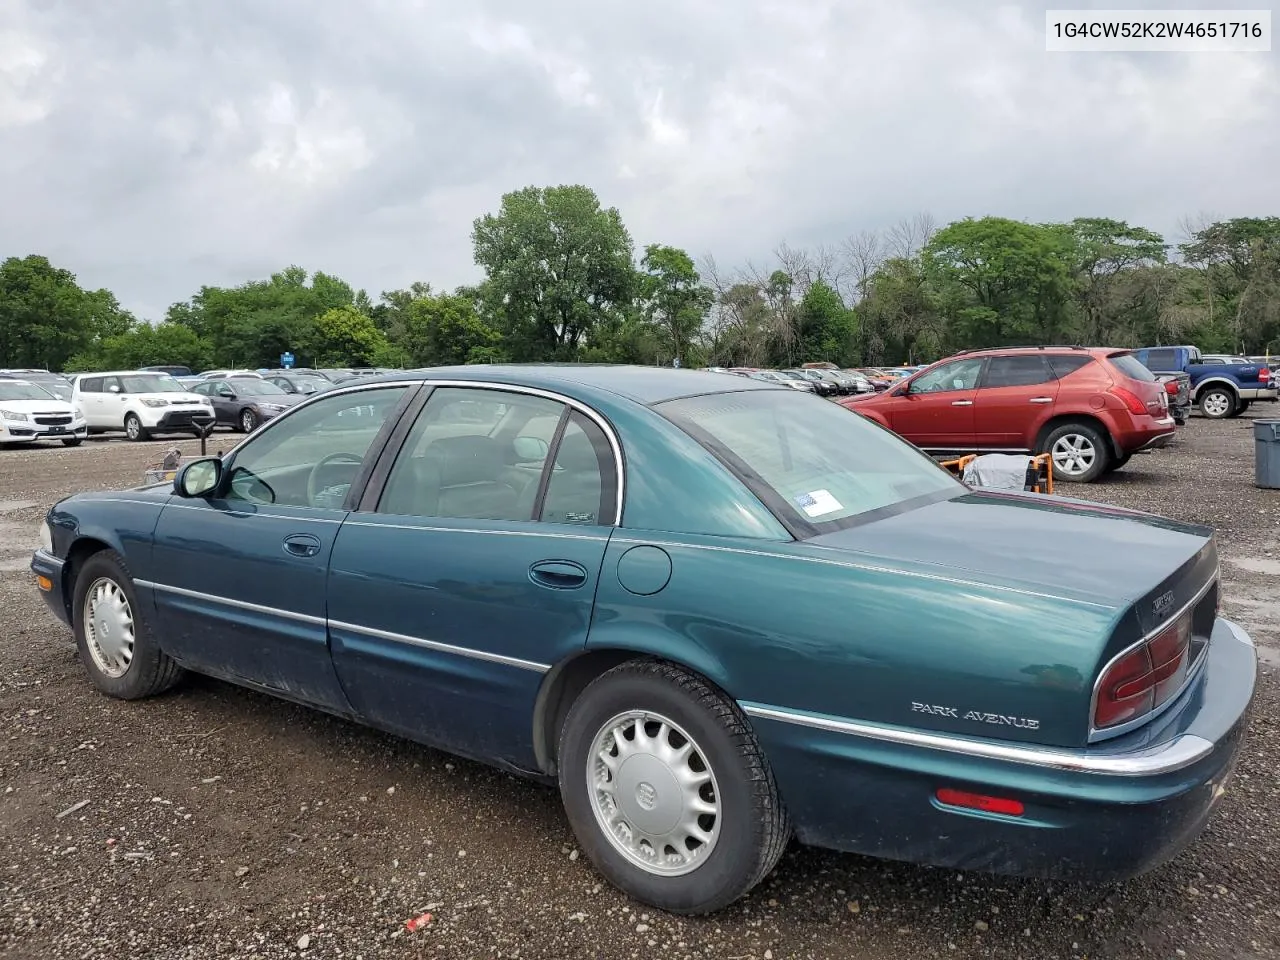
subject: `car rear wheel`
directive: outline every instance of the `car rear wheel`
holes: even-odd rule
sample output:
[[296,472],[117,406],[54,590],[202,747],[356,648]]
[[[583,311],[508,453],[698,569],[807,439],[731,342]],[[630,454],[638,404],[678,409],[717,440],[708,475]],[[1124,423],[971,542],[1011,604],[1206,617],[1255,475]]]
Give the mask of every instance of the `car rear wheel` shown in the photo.
[[785,849],[791,831],[769,765],[744,715],[736,704],[696,675],[674,665],[651,661],[631,661],[612,669],[592,682],[573,704],[562,728],[559,753],[559,782],[565,808],[575,836],[597,869],[612,883],[637,900],[674,913],[697,914],[715,911],[740,898],[770,873]]
[[152,696],[170,688],[182,677],[183,670],[161,650],[152,633],[145,609],[138,601],[130,572],[123,557],[114,551],[104,550],[89,558],[78,573],[74,586],[73,615],[74,632],[80,657],[94,685],[109,696],[129,700]]
[[1105,472],[1111,459],[1109,440],[1095,427],[1082,423],[1067,423],[1056,428],[1047,435],[1040,451],[1049,453],[1053,462],[1054,478],[1072,482],[1086,483],[1094,481]]
[[1232,416],[1236,408],[1237,400],[1234,394],[1225,388],[1212,388],[1203,393],[1199,400],[1200,412],[1206,417],[1212,419],[1222,419]]
[[258,424],[258,418],[256,412],[250,408],[246,408],[241,412],[240,419],[240,425],[242,432],[248,433],[253,431]]
[[147,430],[143,427],[139,417],[135,413],[130,413],[126,415],[124,422],[124,427],[127,438],[131,441],[143,441],[149,438]]

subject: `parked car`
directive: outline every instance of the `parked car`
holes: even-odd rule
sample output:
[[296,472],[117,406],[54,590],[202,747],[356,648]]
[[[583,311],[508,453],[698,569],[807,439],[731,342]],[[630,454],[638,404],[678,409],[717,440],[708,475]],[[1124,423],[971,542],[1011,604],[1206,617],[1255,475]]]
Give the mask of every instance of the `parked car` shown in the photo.
[[190,433],[199,436],[201,428],[213,420],[213,411],[207,399],[200,397],[166,374],[137,371],[116,371],[78,375],[73,382],[71,405],[84,417],[90,434],[123,430],[130,441],[143,441],[155,434]]
[[288,393],[280,387],[267,382],[260,377],[244,377],[239,375],[213,379],[193,387],[194,391],[206,398],[212,405],[217,425],[226,425],[245,433],[251,432],[263,423],[274,418],[306,397],[301,393]]
[[62,374],[52,373],[46,370],[28,369],[6,369],[0,371],[0,379],[21,380],[38,385],[46,391],[61,400],[69,402],[71,397],[71,380]]
[[819,371],[799,369],[785,369],[778,372],[787,377],[807,381],[812,384],[815,392],[821,396],[827,397],[836,395],[842,392],[838,385],[821,376]]
[[252,370],[211,370],[202,372],[198,376],[201,380],[222,379],[231,376],[243,376],[261,378],[262,374]]
[[0,445],[54,439],[60,440],[65,446],[77,446],[87,437],[87,430],[84,420],[74,409],[70,403],[54,395],[40,385],[25,380],[5,378],[0,380]]
[[785,376],[782,372],[770,370],[756,370],[746,374],[746,378],[776,384],[788,387],[802,392],[817,393],[816,386],[805,378]]
[[1169,410],[1177,425],[1185,425],[1189,417],[1193,406],[1191,398],[1192,394],[1189,375],[1183,373],[1168,373],[1164,374],[1155,374],[1156,380],[1164,386],[1168,395]]
[[165,373],[175,378],[186,378],[193,377],[194,374],[190,367],[178,365],[163,365],[159,366],[149,366],[140,368],[141,371],[150,372]]
[[331,388],[334,384],[325,378],[313,375],[295,374],[269,374],[264,377],[265,382],[270,383],[291,394],[297,394],[305,396]]
[[[52,507],[31,565],[50,610],[71,625],[88,677],[106,695],[133,700],[171,688],[187,668],[287,698],[558,785],[579,846],[603,875],[636,899],[676,913],[710,912],[735,901],[771,872],[793,834],[806,844],[937,865],[1101,883],[1142,873],[1177,853],[1206,826],[1240,752],[1256,680],[1257,650],[1243,629],[1219,617],[1219,557],[1211,530],[1114,508],[1019,493],[973,492],[894,435],[831,404],[765,383],[660,367],[452,367],[368,381],[316,395],[218,458],[184,464],[170,484],[68,497]],[[343,420],[353,408],[375,410],[356,430]]]
[[[851,395],[862,392],[873,392],[869,383],[863,378],[857,378],[842,371],[822,368],[807,368],[806,372],[813,374],[833,385],[834,393],[842,395]],[[865,384],[865,391],[860,388],[860,384]]]
[[1240,358],[1217,355],[1205,358],[1195,346],[1176,346],[1172,347],[1147,347],[1134,350],[1133,355],[1149,369],[1156,373],[1186,373],[1190,379],[1193,400],[1204,417],[1215,419],[1237,417],[1256,401],[1274,401],[1280,394],[1267,366]]
[[890,429],[925,450],[938,453],[1005,452],[1051,453],[1055,477],[1087,484],[1124,465],[1134,453],[1167,445],[1176,429],[1164,387],[1127,351],[1104,348],[1021,347],[969,351],[942,361],[907,378],[882,394],[849,398],[837,401]]

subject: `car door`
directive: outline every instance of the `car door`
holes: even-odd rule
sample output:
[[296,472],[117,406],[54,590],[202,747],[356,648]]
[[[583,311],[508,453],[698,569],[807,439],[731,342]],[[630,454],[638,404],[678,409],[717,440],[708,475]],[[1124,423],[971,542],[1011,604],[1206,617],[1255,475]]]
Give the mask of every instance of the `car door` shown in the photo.
[[971,450],[976,444],[973,409],[977,383],[984,363],[983,358],[964,358],[944,363],[924,372],[896,389],[888,415],[891,428],[902,437],[925,449],[948,450]]
[[234,400],[225,395],[230,389],[222,379],[216,379],[199,385],[195,388],[197,392],[210,398],[214,412],[216,425],[236,425],[238,408]]
[[74,388],[73,399],[74,404],[85,419],[88,426],[92,428],[101,428],[108,426],[102,422],[101,404],[103,397],[103,377],[79,377]]
[[1037,428],[1052,416],[1058,392],[1059,384],[1045,357],[1039,353],[990,357],[980,380],[973,407],[977,448],[992,450],[1027,449],[1038,432]]
[[507,388],[440,386],[426,400],[379,490],[369,489],[359,511],[342,526],[333,552],[328,586],[331,647],[338,674],[355,709],[373,724],[461,753],[529,766],[533,761],[531,720],[543,676],[553,664],[584,648],[602,560],[617,514],[617,477],[611,444],[597,420],[561,399]]
[[[366,463],[380,448],[383,432],[393,424],[416,385],[393,384],[333,395],[280,420],[244,442],[225,459],[221,485],[208,498],[171,498],[162,511],[154,535],[153,560],[162,582],[153,583],[159,635],[173,657],[205,671],[261,686],[289,697],[333,709],[348,710],[327,650],[325,584],[332,547]],[[377,411],[357,421],[339,415],[357,405]]]
[[99,405],[100,425],[105,428],[117,430],[123,429],[128,401],[121,378],[117,376],[108,376],[103,378],[103,392],[100,396]]

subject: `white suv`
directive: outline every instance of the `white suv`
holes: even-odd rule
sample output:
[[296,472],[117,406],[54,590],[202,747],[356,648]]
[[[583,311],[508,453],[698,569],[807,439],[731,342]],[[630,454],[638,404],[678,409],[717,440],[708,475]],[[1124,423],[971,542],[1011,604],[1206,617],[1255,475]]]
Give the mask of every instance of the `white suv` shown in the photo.
[[191,433],[199,436],[199,428],[214,421],[214,411],[208,399],[189,392],[183,385],[167,374],[141,371],[119,371],[103,373],[82,374],[74,378],[71,403],[85,419],[89,432],[124,431],[130,440],[144,440],[154,433]]
[[87,436],[86,424],[69,403],[58,398],[37,384],[22,380],[5,378],[0,380],[0,445],[8,443],[21,443],[46,439],[59,439],[67,446],[78,446]]

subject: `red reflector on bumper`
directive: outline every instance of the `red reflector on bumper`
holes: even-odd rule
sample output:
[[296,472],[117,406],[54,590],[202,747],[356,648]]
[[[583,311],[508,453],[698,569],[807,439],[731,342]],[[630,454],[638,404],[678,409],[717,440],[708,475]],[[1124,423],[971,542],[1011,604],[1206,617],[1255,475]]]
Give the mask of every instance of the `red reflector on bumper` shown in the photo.
[[1021,816],[1024,812],[1024,803],[1013,799],[988,796],[943,787],[936,792],[936,798],[942,804],[1013,816]]

